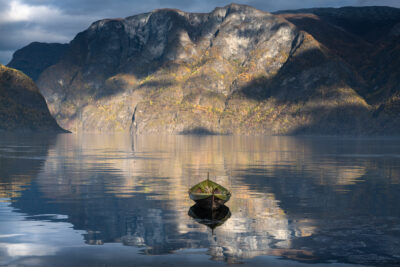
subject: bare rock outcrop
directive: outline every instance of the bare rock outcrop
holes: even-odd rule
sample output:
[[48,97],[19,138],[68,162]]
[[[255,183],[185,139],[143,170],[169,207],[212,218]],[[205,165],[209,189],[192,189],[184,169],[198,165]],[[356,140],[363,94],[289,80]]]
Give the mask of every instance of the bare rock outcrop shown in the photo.
[[[60,60],[42,72],[38,80],[38,86],[46,99],[51,113],[63,127],[72,131],[116,131],[131,130],[137,133],[298,134],[391,134],[400,132],[400,124],[396,122],[398,94],[398,45],[395,41],[398,9],[391,8],[361,9],[319,9],[282,12],[275,14],[264,12],[248,6],[232,4],[206,13],[189,13],[172,9],[162,9],[122,19],[107,19],[98,21],[76,36]],[[374,27],[361,29],[358,33],[350,24],[380,20],[384,17],[390,17],[390,23],[377,23]]]

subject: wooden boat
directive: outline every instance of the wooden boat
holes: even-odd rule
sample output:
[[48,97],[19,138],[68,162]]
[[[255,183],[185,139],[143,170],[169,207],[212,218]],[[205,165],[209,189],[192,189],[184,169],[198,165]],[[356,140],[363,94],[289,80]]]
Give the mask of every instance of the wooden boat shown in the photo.
[[213,209],[211,210],[217,209],[226,203],[230,199],[231,193],[227,189],[220,185],[210,180],[208,175],[207,179],[195,185],[189,190],[189,194],[190,198],[196,202],[199,206],[205,209]]

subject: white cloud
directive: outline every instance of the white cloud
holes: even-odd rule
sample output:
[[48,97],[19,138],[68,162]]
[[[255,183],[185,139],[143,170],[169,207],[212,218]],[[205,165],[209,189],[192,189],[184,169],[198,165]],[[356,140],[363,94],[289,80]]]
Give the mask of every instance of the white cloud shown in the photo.
[[30,5],[23,2],[19,0],[12,0],[4,10],[0,12],[0,23],[4,23],[27,22],[42,25],[47,25],[51,23],[70,22],[74,24],[78,22],[85,22],[92,21],[93,17],[89,16],[79,15],[72,15],[64,13],[61,9],[53,6],[39,5]]
[[0,14],[0,20],[3,22],[10,22],[33,21],[38,21],[45,20],[49,17],[59,16],[63,13],[59,9],[49,6],[39,5],[37,6],[29,5],[17,0],[12,0],[9,4],[8,9],[4,10]]

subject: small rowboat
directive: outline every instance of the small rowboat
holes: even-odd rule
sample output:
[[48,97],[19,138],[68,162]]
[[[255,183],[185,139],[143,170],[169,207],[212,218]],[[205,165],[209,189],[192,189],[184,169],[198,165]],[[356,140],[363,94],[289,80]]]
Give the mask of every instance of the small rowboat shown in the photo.
[[207,179],[195,185],[189,190],[189,194],[190,198],[196,202],[199,206],[205,209],[209,209],[213,210],[217,209],[226,203],[230,199],[231,193],[227,189],[220,185],[210,180],[208,175]]

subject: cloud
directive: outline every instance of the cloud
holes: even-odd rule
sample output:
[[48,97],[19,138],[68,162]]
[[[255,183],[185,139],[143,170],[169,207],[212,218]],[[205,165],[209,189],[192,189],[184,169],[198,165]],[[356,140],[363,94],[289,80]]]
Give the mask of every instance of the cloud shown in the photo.
[[14,0],[9,3],[9,8],[0,13],[0,22],[17,22],[22,21],[41,20],[45,19],[49,16],[59,15],[60,11],[57,9],[53,9],[47,6],[32,6],[24,4],[19,1]]
[[380,0],[378,1],[374,0],[357,0],[355,4],[357,6],[389,6],[396,7],[400,8],[400,1],[396,0]]
[[0,63],[6,64],[11,60],[12,52],[34,41],[45,42],[56,42],[65,43],[70,41],[76,33],[89,26],[91,22],[99,18],[90,15],[77,14],[79,15],[68,14],[59,7],[51,5],[34,5],[18,0],[13,0],[8,2],[0,0]]
[[[159,8],[176,8],[190,12],[209,12],[218,6],[225,6],[233,0],[195,0],[190,1],[184,0],[82,0],[70,0],[66,1],[52,0],[0,0],[0,63],[7,64],[11,58],[10,51],[14,51],[34,41],[49,42],[68,42],[79,32],[85,29],[94,21],[105,18],[125,17],[150,11]],[[377,5],[384,5],[400,7],[400,0],[305,0],[301,1],[297,0],[234,0],[237,3],[250,5],[265,11],[274,11],[278,10],[330,6],[328,7]]]

